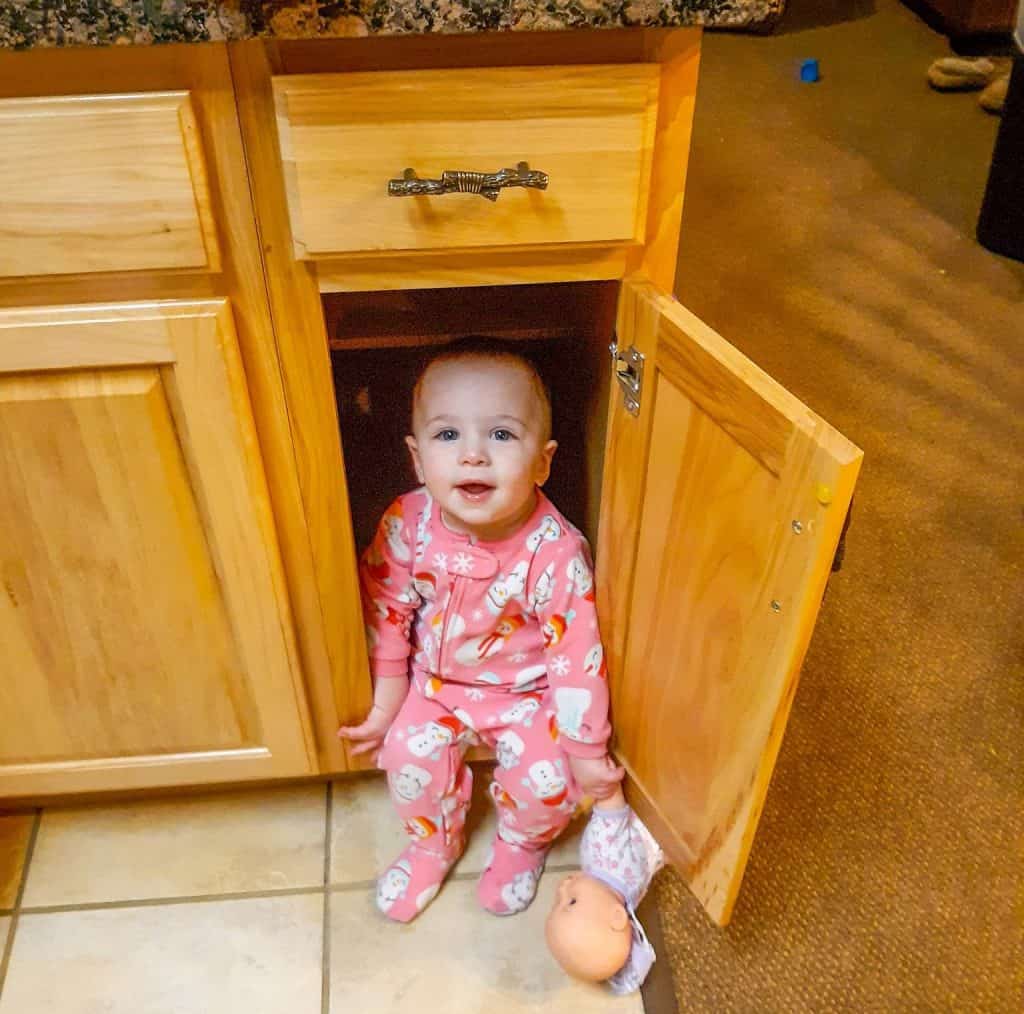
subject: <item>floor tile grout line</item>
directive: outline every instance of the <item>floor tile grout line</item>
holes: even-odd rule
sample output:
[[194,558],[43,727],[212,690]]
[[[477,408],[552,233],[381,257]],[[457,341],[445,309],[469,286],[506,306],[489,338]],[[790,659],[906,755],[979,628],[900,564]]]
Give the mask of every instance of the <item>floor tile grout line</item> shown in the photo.
[[2,994],[13,949],[14,941],[20,914],[30,866],[34,853],[43,811],[37,809],[34,819],[24,857],[19,886],[15,901],[7,936],[0,959],[0,998]]
[[[344,883],[333,883],[326,885],[327,893],[347,893],[375,888],[375,879]],[[579,867],[578,863],[567,864],[549,865],[545,867],[544,874],[559,874],[577,871]],[[482,871],[477,870],[451,874],[445,882],[464,882],[478,879]]]
[[287,897],[319,894],[324,892],[324,888],[322,884],[313,886],[219,893],[215,894],[168,896],[153,898],[125,899],[114,901],[73,903],[62,905],[38,906],[27,906],[20,909],[20,914],[38,915],[61,914],[79,912],[167,906],[241,900],[252,900],[281,897]]
[[329,781],[326,787],[324,865],[323,886],[322,969],[322,987],[321,1014],[329,1014],[330,1004],[330,990],[331,894],[330,887],[332,856],[333,796],[333,782]]

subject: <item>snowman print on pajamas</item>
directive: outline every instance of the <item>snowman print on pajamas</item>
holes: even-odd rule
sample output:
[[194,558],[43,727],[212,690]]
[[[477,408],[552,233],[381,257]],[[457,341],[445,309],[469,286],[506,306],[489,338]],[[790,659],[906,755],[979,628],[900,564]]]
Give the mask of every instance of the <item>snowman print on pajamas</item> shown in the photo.
[[556,719],[557,725],[561,733],[576,741],[585,742],[584,734],[590,730],[583,721],[592,701],[592,694],[589,689],[573,687],[563,687],[555,690]]
[[437,583],[435,575],[429,571],[421,571],[413,575],[413,588],[423,601],[432,602],[436,599],[436,585]]
[[545,649],[549,650],[559,644],[575,616],[575,611],[570,609],[564,614],[553,614],[542,626],[542,633]]
[[501,733],[496,739],[495,747],[498,763],[503,770],[511,770],[519,764],[525,749],[525,743],[517,733],[510,729]]
[[421,840],[428,838],[437,832],[437,824],[429,818],[424,816],[417,816],[404,820],[403,824],[407,834],[411,837],[417,838]]
[[471,666],[476,665],[501,652],[514,633],[526,625],[526,618],[520,614],[501,617],[494,630],[487,634],[470,640],[461,645],[456,652],[455,659],[460,665]]
[[525,581],[529,564],[525,561],[520,561],[508,575],[499,575],[489,588],[485,598],[487,607],[493,616],[500,616],[511,599],[521,596],[525,589]]
[[[491,782],[488,790],[495,804],[499,811],[499,819],[504,819],[505,815],[505,811],[514,811],[525,807],[509,793],[502,786],[497,780]],[[508,822],[512,822],[510,817]]]
[[501,892],[501,897],[510,914],[522,911],[530,904],[536,891],[537,875],[534,870],[527,870],[516,874],[512,881],[504,885]]
[[575,595],[589,601],[594,601],[593,578],[592,573],[582,556],[576,555],[568,564],[566,574],[568,579],[574,586]]
[[521,724],[529,728],[532,724],[533,718],[541,706],[539,702],[535,697],[526,697],[513,705],[499,716],[500,722],[505,725]]
[[397,771],[388,773],[389,782],[395,794],[405,802],[412,802],[420,798],[424,793],[426,787],[433,779],[429,772],[410,763],[406,763]]
[[410,552],[402,537],[403,522],[400,514],[387,513],[382,520],[386,539],[389,549],[396,560],[404,563],[410,561]]
[[554,563],[549,563],[536,582],[532,592],[529,596],[529,602],[534,610],[541,609],[551,601],[556,587],[554,579]]
[[526,541],[526,548],[531,552],[536,552],[545,541],[555,541],[561,536],[561,527],[557,520],[550,515],[544,515],[537,529],[528,535]]
[[561,760],[554,762],[545,760],[536,762],[528,767],[528,777],[522,779],[522,784],[531,789],[535,797],[542,801],[546,806],[555,807],[560,806],[565,802],[568,793],[567,782],[562,773],[562,764]]
[[432,497],[427,493],[425,505],[418,518],[416,532],[415,561],[418,562],[425,558],[427,548],[432,540],[432,536],[427,530],[431,513]]
[[407,747],[412,754],[420,758],[429,758],[434,761],[438,761],[443,750],[457,740],[463,731],[462,724],[455,716],[443,716],[437,720],[432,720],[421,726],[408,726],[409,735],[406,741]]
[[584,659],[584,672],[587,676],[600,679],[607,679],[607,669],[604,656],[603,647],[599,641],[590,649]]
[[377,906],[382,912],[387,913],[396,901],[404,897],[411,879],[411,868],[407,861],[401,860],[388,869],[383,876],[379,878],[377,885]]

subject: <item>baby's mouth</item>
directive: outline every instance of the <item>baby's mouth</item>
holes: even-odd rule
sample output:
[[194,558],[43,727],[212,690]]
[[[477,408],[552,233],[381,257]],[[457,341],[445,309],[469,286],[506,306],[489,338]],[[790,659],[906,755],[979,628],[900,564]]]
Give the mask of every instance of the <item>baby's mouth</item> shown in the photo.
[[475,482],[459,483],[456,488],[463,496],[471,500],[479,500],[484,498],[493,491],[494,487],[488,484]]

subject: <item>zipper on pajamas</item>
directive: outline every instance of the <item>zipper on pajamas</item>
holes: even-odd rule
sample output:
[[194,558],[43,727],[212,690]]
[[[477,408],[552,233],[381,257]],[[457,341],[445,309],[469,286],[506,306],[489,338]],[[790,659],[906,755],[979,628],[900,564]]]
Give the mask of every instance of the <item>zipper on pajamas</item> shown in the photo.
[[438,655],[438,676],[442,679],[446,678],[445,659],[445,653],[448,641],[448,632],[451,615],[456,612],[462,602],[465,578],[454,577],[451,592],[442,622],[441,639]]

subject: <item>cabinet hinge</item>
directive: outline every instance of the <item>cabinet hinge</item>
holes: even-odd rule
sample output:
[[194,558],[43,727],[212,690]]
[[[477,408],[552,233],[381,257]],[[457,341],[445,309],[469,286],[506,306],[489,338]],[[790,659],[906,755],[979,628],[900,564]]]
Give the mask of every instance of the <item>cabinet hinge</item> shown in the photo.
[[639,415],[643,382],[644,356],[632,345],[622,351],[614,340],[609,347],[612,358],[614,371],[623,395],[625,407],[631,415]]

